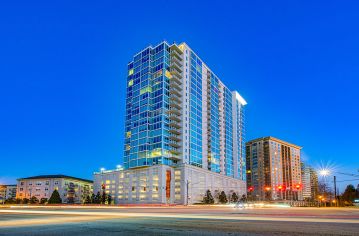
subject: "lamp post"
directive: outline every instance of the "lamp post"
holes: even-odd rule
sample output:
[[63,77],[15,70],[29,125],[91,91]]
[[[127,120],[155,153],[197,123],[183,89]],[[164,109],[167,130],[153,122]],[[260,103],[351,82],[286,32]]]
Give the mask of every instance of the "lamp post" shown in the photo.
[[254,187],[252,186],[251,185],[248,189],[249,197],[250,195],[250,200],[253,201],[252,196],[252,192],[254,191]]
[[186,190],[187,188],[186,195],[186,206],[188,206],[189,200],[189,180],[187,180],[186,183]]
[[270,193],[271,187],[267,186],[265,188],[266,196],[266,200],[271,200]]
[[[337,190],[336,181],[336,177],[334,174],[333,178],[334,188],[334,200],[336,201],[332,202],[336,204],[334,205],[337,205]],[[324,177],[329,176],[331,173],[332,172],[328,169],[322,169],[319,171],[319,175],[323,176]]]
[[336,207],[337,205],[337,192],[336,181],[336,177],[335,175],[333,181],[334,179],[334,197],[335,197],[333,202],[335,205]]
[[321,196],[318,196],[319,200],[319,205],[318,203],[319,207],[321,207],[321,203],[323,196],[319,195]]

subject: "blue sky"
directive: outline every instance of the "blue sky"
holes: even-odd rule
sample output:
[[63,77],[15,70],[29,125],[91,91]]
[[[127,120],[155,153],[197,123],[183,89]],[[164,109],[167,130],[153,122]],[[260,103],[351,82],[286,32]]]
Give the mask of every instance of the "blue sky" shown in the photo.
[[[303,146],[303,158],[313,165],[331,162],[336,164],[338,171],[358,174],[359,164],[358,152],[359,114],[358,107],[359,49],[358,10],[359,4],[355,1],[250,1],[209,1],[205,4],[193,1],[128,1],[124,3],[117,1],[34,1],[9,1],[0,5],[0,159],[0,181],[8,183],[14,182],[16,178],[40,174],[52,174],[61,173],[90,179],[93,172],[102,167],[113,168],[122,162],[126,68],[133,54],[150,44],[156,44],[163,40],[188,43],[229,88],[239,91],[247,100],[247,140],[263,136],[273,136]],[[346,180],[352,177],[339,176],[338,180]]]

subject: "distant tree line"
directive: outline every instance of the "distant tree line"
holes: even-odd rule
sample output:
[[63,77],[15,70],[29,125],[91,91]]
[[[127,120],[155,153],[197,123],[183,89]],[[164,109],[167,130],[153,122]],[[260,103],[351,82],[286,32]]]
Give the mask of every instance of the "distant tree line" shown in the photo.
[[[230,203],[235,203],[239,201],[239,197],[236,192],[232,191],[228,194],[228,197],[224,191],[217,191],[214,198],[210,190],[207,190],[203,198],[202,203],[207,204],[213,204],[216,202],[223,204]],[[243,194],[240,200],[243,201],[247,200],[246,199],[246,196],[244,195]]]
[[[30,199],[28,198],[21,198],[23,199],[16,198],[5,199],[5,204],[62,204],[63,202],[58,191],[54,190],[50,198],[43,198],[39,199],[35,196],[31,197]],[[87,195],[84,199],[83,204],[106,204],[110,205],[113,201],[112,196],[103,192],[102,195],[99,191],[96,195],[92,193],[92,195]],[[66,202],[70,204],[74,204],[74,199],[72,198],[67,198]]]

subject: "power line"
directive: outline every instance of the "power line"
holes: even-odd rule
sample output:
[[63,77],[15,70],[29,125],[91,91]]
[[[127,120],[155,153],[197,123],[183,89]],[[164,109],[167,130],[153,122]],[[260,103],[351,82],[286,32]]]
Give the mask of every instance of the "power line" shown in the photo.
[[341,175],[345,175],[355,177],[359,177],[359,175],[347,173],[338,172],[334,172]]
[[336,182],[346,182],[359,180],[359,179],[351,179],[349,180],[341,180]]

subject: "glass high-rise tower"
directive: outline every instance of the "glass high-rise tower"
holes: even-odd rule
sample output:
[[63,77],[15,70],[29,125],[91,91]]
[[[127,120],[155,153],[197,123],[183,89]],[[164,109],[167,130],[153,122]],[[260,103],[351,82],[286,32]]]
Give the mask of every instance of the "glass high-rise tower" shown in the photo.
[[238,93],[227,88],[223,83],[195,53],[185,43],[177,44],[170,44],[163,42],[155,46],[150,46],[134,55],[133,59],[128,65],[126,96],[125,137],[124,152],[124,169],[131,169],[141,167],[146,167],[161,164],[175,167],[181,164],[187,164],[198,167],[227,176],[242,180],[246,177],[245,170],[244,111],[245,101]]

